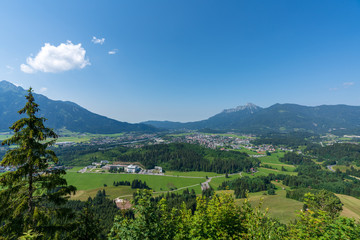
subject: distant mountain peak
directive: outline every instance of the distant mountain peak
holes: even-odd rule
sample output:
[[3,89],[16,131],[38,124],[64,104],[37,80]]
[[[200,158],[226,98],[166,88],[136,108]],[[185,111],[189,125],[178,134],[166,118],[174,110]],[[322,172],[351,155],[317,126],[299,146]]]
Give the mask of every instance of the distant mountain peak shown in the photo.
[[252,113],[262,108],[252,103],[247,103],[247,104],[235,107],[236,108],[226,109],[222,112],[225,113],[231,113],[245,110],[249,110]]
[[17,91],[19,88],[22,89],[21,87],[18,87],[10,82],[6,81],[7,80],[4,80],[0,81],[0,88],[4,91]]

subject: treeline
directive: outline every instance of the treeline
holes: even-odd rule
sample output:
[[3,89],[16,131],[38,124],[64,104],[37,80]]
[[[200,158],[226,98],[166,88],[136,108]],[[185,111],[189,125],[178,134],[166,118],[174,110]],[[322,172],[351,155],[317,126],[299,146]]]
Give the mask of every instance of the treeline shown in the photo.
[[257,145],[268,144],[278,146],[283,146],[287,147],[296,148],[300,146],[309,146],[313,145],[312,141],[314,141],[319,138],[319,136],[306,132],[293,132],[289,133],[271,133],[260,135],[260,137],[252,141],[253,144]]
[[271,174],[273,175],[267,176],[263,176],[251,178],[247,177],[238,178],[234,180],[226,181],[225,181],[217,188],[220,190],[225,190],[229,189],[234,190],[235,197],[238,198],[245,198],[247,192],[256,192],[268,190],[273,189],[275,189],[275,185],[271,183],[271,181],[276,179],[275,175]]
[[[171,211],[171,209],[175,208],[179,209],[185,204],[186,209],[188,209],[194,212],[196,208],[196,199],[197,197],[195,192],[193,189],[190,191],[187,189],[181,193],[167,192],[166,194],[162,194],[158,196],[154,196],[151,200],[155,206],[157,204],[163,199],[165,199],[168,211]],[[138,203],[139,196],[139,192],[134,192],[133,194],[133,198],[135,201],[135,203]]]
[[283,157],[280,158],[279,161],[288,164],[295,165],[312,164],[313,164],[313,161],[309,158],[302,155],[298,154],[294,152],[286,152]]
[[321,169],[321,167],[314,163],[313,164],[303,165],[298,166],[297,171],[299,176],[286,176],[282,183],[293,188],[304,188],[325,189],[335,193],[348,195],[356,197],[360,197],[360,181],[356,179],[350,177],[343,173],[339,171],[335,172],[325,171]]
[[357,165],[360,166],[360,145],[347,143],[335,143],[335,144],[322,147],[320,146],[314,146],[308,147],[305,151],[309,153],[318,157],[319,161],[326,160],[330,160],[330,162],[328,163],[335,163],[341,165],[345,165],[349,164],[353,162]]
[[132,189],[152,189],[147,185],[146,181],[142,182],[141,180],[135,179],[130,183],[129,181],[119,181],[113,182],[113,186],[131,186]]
[[355,169],[352,165],[349,170],[348,168],[346,171],[346,174],[351,176],[360,177],[360,170]]
[[146,183],[146,181],[142,182],[141,180],[135,179],[134,179],[131,184],[131,188],[134,189],[151,189]]
[[157,165],[162,166],[165,170],[186,171],[203,171],[221,173],[232,173],[240,171],[248,172],[251,168],[259,166],[259,160],[251,158],[245,153],[233,151],[223,151],[206,148],[195,144],[177,143],[163,144],[147,146],[137,149],[132,149],[119,146],[104,150],[99,150],[99,147],[94,146],[80,147],[78,152],[76,147],[60,148],[55,151],[58,156],[61,164],[66,165],[88,165],[95,161],[104,160],[130,162],[139,162],[150,169]]
[[163,144],[148,146],[138,149],[131,149],[126,153],[118,157],[123,161],[135,161],[140,162],[147,168],[152,168],[157,165],[160,165],[167,170],[186,171],[203,171],[221,173],[232,173],[240,171],[248,171],[253,167],[257,167],[259,164],[259,160],[250,158],[244,153],[232,151],[225,151],[210,149],[195,144],[177,143],[170,144]]
[[114,180],[113,185],[114,186],[129,186],[132,184],[128,181],[117,181],[115,182]]

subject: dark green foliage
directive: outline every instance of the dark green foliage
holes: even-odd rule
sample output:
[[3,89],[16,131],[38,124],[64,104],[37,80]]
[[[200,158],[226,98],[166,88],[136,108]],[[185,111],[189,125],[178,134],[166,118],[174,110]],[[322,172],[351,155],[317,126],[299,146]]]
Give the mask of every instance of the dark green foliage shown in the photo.
[[[94,233],[94,239],[105,239],[110,230],[114,220],[114,216],[121,214],[130,218],[134,216],[131,210],[124,211],[122,212],[117,208],[115,203],[111,199],[107,198],[104,190],[102,191],[99,190],[94,198],[89,198],[86,202],[78,201],[71,200],[67,202],[66,207],[72,209],[76,214],[75,228],[71,234],[70,233],[71,239],[78,239],[76,235],[84,236],[88,235],[87,231]],[[88,222],[88,227],[83,225]],[[89,227],[89,225],[93,225],[93,229]],[[64,238],[70,235],[63,235]]]
[[346,170],[346,174],[352,176],[360,177],[360,170],[356,170],[353,166],[351,166],[349,171],[349,169]]
[[330,160],[331,161],[327,162],[328,165],[332,165],[335,163],[341,165],[346,165],[346,164],[354,162],[356,164],[360,166],[360,145],[355,144],[343,143],[335,143],[335,144],[323,147],[319,146],[315,148],[307,148],[306,151],[316,156],[321,158]]
[[124,168],[122,167],[117,167],[111,166],[109,170],[110,173],[119,173],[124,172]]
[[184,203],[186,207],[186,209],[190,209],[193,213],[195,211],[196,207],[196,195],[194,190],[189,191],[187,188],[186,190],[184,190],[182,194],[179,194],[171,192],[157,196],[153,198],[154,203],[158,203],[162,199],[166,199],[167,205],[167,207],[169,211],[173,208],[174,208],[180,209]]
[[[326,190],[322,190],[305,188],[298,188],[300,189],[288,190],[286,192],[286,197],[299,201],[304,202],[305,200],[304,209],[305,210],[309,208],[313,210],[319,211],[320,210],[325,211],[333,217],[338,216],[341,210],[343,205],[340,200],[335,194],[331,192]],[[310,197],[309,192],[311,195]]]
[[134,179],[131,184],[131,188],[134,189],[152,189],[146,184],[145,180],[144,182],[140,181],[142,180]]
[[251,142],[256,145],[269,144],[276,146],[283,146],[287,147],[296,148],[300,146],[305,146],[312,145],[312,141],[316,139],[318,139],[318,135],[315,135],[308,132],[292,132],[288,133],[273,133],[263,134],[261,135],[256,139]]
[[322,170],[320,166],[319,166],[314,163],[310,164],[305,165],[301,165],[297,168],[298,176],[286,176],[283,180],[284,184],[293,188],[305,188],[324,189],[336,193],[348,195],[356,197],[360,197],[360,181],[354,178],[350,178],[345,174],[338,172],[333,173],[333,172]]
[[128,181],[119,181],[115,182],[114,180],[113,186],[131,186],[131,183]]
[[294,152],[286,152],[284,156],[285,157],[280,158],[279,160],[284,163],[296,165],[308,164],[312,164],[313,162],[308,158],[302,155],[298,154]]
[[137,149],[133,149],[117,146],[107,150],[98,151],[98,146],[72,147],[55,149],[60,161],[64,165],[86,165],[98,160],[98,155],[100,159],[107,159],[112,161],[139,162],[149,169],[159,165],[168,170],[185,171],[204,171],[222,173],[231,173],[241,171],[249,171],[250,168],[259,166],[259,160],[250,158],[247,154],[234,151],[225,151],[210,149],[195,144],[175,143],[170,144],[163,144],[147,146]]
[[217,188],[220,190],[224,190],[229,189],[234,190],[235,197],[238,198],[245,198],[247,192],[256,192],[263,191],[271,189],[275,189],[275,185],[271,183],[271,180],[273,180],[274,175],[270,175],[272,176],[263,176],[252,178],[247,177],[238,178],[234,180],[229,181],[225,181]]
[[267,193],[269,195],[275,195],[275,190],[272,188],[268,190]]
[[[71,212],[67,209],[60,206],[68,201],[66,196],[75,192],[75,187],[67,185],[66,181],[62,176],[66,172],[61,168],[49,168],[49,162],[57,163],[57,158],[54,152],[47,148],[55,143],[57,136],[52,129],[46,128],[44,125],[45,118],[35,116],[39,109],[38,104],[35,103],[31,87],[26,97],[27,101],[24,108],[19,111],[20,114],[26,114],[26,117],[22,118],[14,123],[10,128],[15,133],[12,137],[2,142],[2,145],[17,145],[16,148],[8,151],[0,163],[3,166],[17,167],[17,170],[13,172],[8,172],[0,176],[1,189],[0,194],[0,235],[10,238],[14,238],[18,237],[23,233],[31,230],[50,238],[55,236],[57,231],[65,231],[68,226],[60,223],[65,219],[71,217]],[[52,204],[52,208],[44,207],[49,204]]]

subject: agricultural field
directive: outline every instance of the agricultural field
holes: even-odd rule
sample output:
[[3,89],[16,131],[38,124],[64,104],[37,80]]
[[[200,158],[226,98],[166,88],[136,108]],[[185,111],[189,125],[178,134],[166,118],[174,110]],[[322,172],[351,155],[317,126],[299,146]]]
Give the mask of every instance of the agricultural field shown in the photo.
[[[205,181],[207,179],[195,178],[186,177],[188,178],[172,176],[145,175],[139,174],[127,174],[95,173],[79,173],[68,171],[65,177],[69,185],[73,185],[77,187],[78,191],[85,191],[91,195],[91,193],[96,194],[98,189],[103,189],[105,183],[109,189],[113,186],[113,181],[132,181],[136,179],[143,181],[146,181],[147,185],[153,189],[156,192],[175,190],[180,190],[185,189],[189,186],[189,189],[194,189],[197,193],[201,193],[200,183]],[[125,190],[119,188],[119,195],[123,194]],[[125,194],[129,194],[126,191]]]
[[360,219],[360,199],[355,198],[350,196],[340,194],[336,194],[336,196],[338,196],[343,204],[344,204],[343,209],[342,213],[341,211],[341,216],[349,217],[351,218]]
[[276,190],[276,195],[264,195],[263,196],[264,192],[252,193],[249,194],[249,202],[253,207],[257,207],[262,202],[261,208],[264,212],[268,208],[269,210],[268,215],[279,220],[280,222],[284,223],[288,223],[296,218],[297,214],[303,207],[303,203],[292,199],[286,198],[286,191],[281,189]]
[[193,171],[188,172],[172,171],[166,171],[164,174],[168,176],[168,175],[175,176],[182,176],[199,177],[206,178],[206,176],[210,177],[219,176],[224,176],[224,174],[218,174],[213,172],[209,172]]

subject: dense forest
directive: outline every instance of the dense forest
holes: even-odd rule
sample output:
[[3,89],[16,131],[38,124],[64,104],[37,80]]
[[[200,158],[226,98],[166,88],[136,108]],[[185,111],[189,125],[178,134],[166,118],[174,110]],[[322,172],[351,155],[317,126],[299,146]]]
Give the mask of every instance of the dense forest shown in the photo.
[[307,148],[306,151],[307,152],[313,155],[318,157],[321,160],[330,160],[329,164],[330,163],[335,163],[341,165],[347,165],[353,163],[354,163],[359,166],[360,166],[360,145],[355,144],[343,143],[335,143],[335,144],[322,147],[320,146],[312,146]]
[[280,133],[277,132],[273,133],[261,134],[257,139],[253,140],[253,142],[252,143],[256,145],[269,144],[277,146],[283,146],[287,147],[296,148],[300,146],[309,146],[313,145],[313,141],[319,139],[319,135],[317,135],[307,132],[300,132]]
[[250,169],[259,165],[259,160],[250,158],[246,153],[231,151],[223,151],[206,148],[198,145],[182,143],[174,143],[170,144],[163,144],[147,146],[136,149],[119,146],[108,148],[105,150],[101,150],[96,146],[60,148],[55,150],[60,160],[60,164],[67,165],[79,165],[90,164],[95,161],[106,160],[128,162],[139,162],[150,169],[157,165],[161,166],[166,170],[189,171],[202,171],[222,173],[232,173],[240,171],[249,171]]
[[298,176],[286,176],[282,182],[286,185],[295,188],[305,188],[324,189],[335,193],[348,195],[356,197],[360,197],[360,181],[354,178],[352,178],[340,172],[335,172],[326,171],[322,170],[320,166],[315,164],[308,164],[306,165],[301,165],[297,168]]

